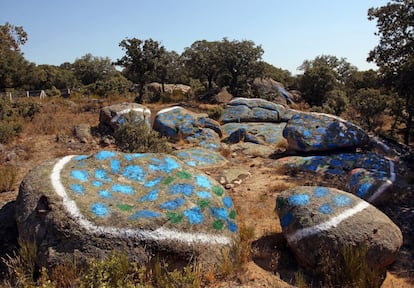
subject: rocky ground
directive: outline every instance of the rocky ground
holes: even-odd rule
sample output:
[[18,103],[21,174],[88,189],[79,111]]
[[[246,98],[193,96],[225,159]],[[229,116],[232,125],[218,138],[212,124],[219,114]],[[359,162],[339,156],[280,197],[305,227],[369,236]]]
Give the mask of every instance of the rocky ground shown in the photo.
[[[329,185],[330,179],[315,178],[300,174],[287,175],[273,164],[275,160],[243,155],[240,151],[230,148],[221,152],[229,160],[229,164],[221,169],[210,169],[205,172],[218,180],[227,175],[228,189],[228,193],[232,198],[237,209],[239,226],[251,231],[251,254],[242,271],[230,279],[212,282],[210,287],[288,287],[297,283],[298,272],[302,271],[287,246],[275,210],[276,197],[283,190],[299,185]],[[18,167],[17,181],[12,191],[0,193],[0,228],[7,227],[6,233],[0,231],[1,238],[0,253],[3,258],[5,251],[12,252],[17,240],[10,237],[13,233],[13,228],[7,216],[17,195],[19,183],[27,172],[46,160],[70,154],[88,154],[104,149],[117,149],[110,141],[94,135],[85,141],[77,138],[73,131],[76,124],[89,124],[93,130],[98,124],[99,109],[104,105],[113,104],[94,101],[67,104],[60,101],[54,103],[50,102],[43,103],[43,115],[37,115],[33,122],[28,124],[22,136],[10,145],[0,147],[0,165],[13,165]],[[403,233],[404,243],[395,263],[390,268],[382,288],[398,287],[414,287],[414,177],[408,169],[404,171],[405,179],[396,185],[390,201],[379,208],[399,226]],[[232,179],[231,168],[243,171],[241,179]],[[54,121],[56,127],[40,130],[39,125],[52,125],[47,121]],[[162,107],[148,105],[154,113]],[[314,287],[319,287],[317,281],[310,278],[308,283],[313,283]],[[181,148],[179,144],[176,148]]]

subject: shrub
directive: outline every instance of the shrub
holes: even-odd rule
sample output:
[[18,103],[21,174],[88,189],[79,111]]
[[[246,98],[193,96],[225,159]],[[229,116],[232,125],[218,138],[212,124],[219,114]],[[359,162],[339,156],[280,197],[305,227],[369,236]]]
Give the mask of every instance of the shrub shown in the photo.
[[167,153],[171,152],[171,148],[168,143],[166,137],[160,137],[158,132],[153,130],[143,121],[137,123],[126,123],[119,128],[114,134],[115,142],[119,149],[124,152],[137,153]]
[[224,109],[220,106],[216,106],[208,111],[208,117],[215,120],[219,121],[222,116],[224,112]]
[[17,136],[22,132],[23,128],[23,126],[21,122],[17,122],[13,121],[10,122],[6,121],[0,121],[0,143],[4,144],[8,144],[9,143]]
[[17,172],[18,172],[17,168],[11,165],[7,165],[1,168],[0,169],[0,192],[5,192],[12,191],[16,183],[17,177]]

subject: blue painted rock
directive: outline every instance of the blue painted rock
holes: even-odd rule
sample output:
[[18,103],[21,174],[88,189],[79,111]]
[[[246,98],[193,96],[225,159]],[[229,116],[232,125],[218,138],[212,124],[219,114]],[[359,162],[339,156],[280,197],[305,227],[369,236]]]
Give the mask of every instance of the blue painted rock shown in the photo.
[[288,104],[292,104],[294,102],[290,93],[286,91],[282,84],[268,77],[262,78],[264,77],[258,77],[253,80],[252,86],[253,90],[259,95],[275,98],[274,102],[275,101],[284,105]]
[[314,172],[320,174],[328,174],[334,176],[338,176],[343,178],[346,184],[346,190],[371,203],[377,204],[384,201],[387,197],[386,192],[392,185],[396,177],[393,161],[383,157],[375,153],[372,152],[368,153],[344,153],[322,156],[308,156],[304,157],[298,156],[293,156],[277,159],[277,163],[289,168],[293,167],[305,171]]
[[[184,140],[188,137],[196,138],[206,134],[202,132],[204,128],[208,128],[212,130],[220,137],[222,136],[222,131],[219,123],[218,122],[207,117],[207,114],[201,113],[195,113],[179,106],[169,107],[158,112],[154,121],[153,129],[159,132],[163,136],[165,136],[174,141]],[[211,133],[210,131],[206,133]]]
[[343,264],[343,251],[348,247],[356,249],[366,248],[366,260],[369,267],[379,274],[385,272],[386,267],[394,261],[397,253],[402,244],[402,234],[399,228],[383,213],[367,202],[349,193],[331,188],[303,186],[299,186],[282,192],[277,198],[277,211],[283,231],[288,243],[300,264],[316,274],[330,270],[324,265],[335,265],[340,268]]
[[224,123],[237,122],[235,123],[244,122],[280,122],[285,120],[283,116],[286,109],[284,106],[272,102],[257,98],[235,98],[228,103],[225,108],[223,113],[222,122]]
[[227,159],[223,157],[220,153],[201,148],[190,148],[188,149],[178,150],[171,153],[183,162],[189,166],[193,167],[202,168],[210,168],[223,166],[228,163]]
[[151,115],[151,111],[146,107],[142,105],[135,103],[123,103],[115,105],[104,107],[100,110],[99,120],[100,124],[106,126],[110,127],[115,130],[125,123],[138,123],[144,120],[150,128]]
[[318,113],[301,113],[296,114],[289,120],[287,125],[283,132],[283,136],[288,140],[288,150],[304,152],[317,151],[328,151],[349,148],[354,148],[366,146],[369,142],[369,136],[359,127],[338,117],[326,114]]
[[21,238],[28,240],[36,240],[41,264],[46,264],[60,253],[71,253],[75,248],[88,256],[95,254],[99,255],[115,249],[121,248],[131,255],[141,259],[145,258],[142,253],[137,255],[136,251],[144,247],[166,251],[180,255],[198,255],[207,261],[219,261],[220,249],[230,249],[238,237],[237,226],[235,220],[236,215],[231,198],[225,194],[223,187],[213,179],[201,172],[185,164],[172,155],[162,154],[130,154],[108,151],[102,151],[90,156],[68,156],[49,162],[31,171],[22,182],[16,204],[18,213],[17,220]]
[[242,141],[249,142],[257,144],[276,146],[280,147],[281,146],[286,145],[286,140],[283,136],[283,131],[287,123],[227,123],[222,126],[223,131],[225,135],[229,135],[227,141],[231,143],[237,143]]
[[185,139],[186,141],[195,145],[199,147],[214,151],[216,151],[220,150],[222,146],[220,136],[213,130],[209,128],[203,128],[198,130],[195,134],[187,136]]

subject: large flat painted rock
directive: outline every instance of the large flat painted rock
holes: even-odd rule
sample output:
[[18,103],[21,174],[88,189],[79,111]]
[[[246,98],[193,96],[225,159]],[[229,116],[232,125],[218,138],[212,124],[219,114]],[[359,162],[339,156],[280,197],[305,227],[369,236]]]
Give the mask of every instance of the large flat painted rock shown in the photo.
[[343,252],[345,248],[360,249],[366,249],[366,260],[369,267],[380,274],[384,273],[387,266],[395,260],[397,253],[402,244],[402,234],[399,228],[383,213],[367,202],[349,193],[337,189],[322,187],[300,186],[282,192],[277,198],[277,211],[283,231],[288,243],[300,264],[315,273],[322,273],[330,268],[323,265],[337,265],[336,267],[343,265]]
[[275,161],[279,164],[288,168],[295,168],[304,171],[314,172],[322,175],[326,174],[337,177],[342,177],[346,184],[346,190],[371,203],[376,204],[388,198],[386,193],[395,181],[396,175],[393,161],[375,153],[372,152],[368,153],[343,153],[328,155],[306,156],[293,156],[281,158]]
[[[103,253],[122,246],[131,256],[138,247],[144,247],[166,251],[183,255],[198,254],[205,259],[219,259],[220,249],[231,247],[238,236],[237,227],[235,219],[236,215],[231,198],[225,194],[223,187],[213,179],[171,155],[163,154],[131,154],[109,151],[102,151],[93,155],[67,156],[44,164],[32,170],[25,178],[21,185],[16,205],[18,213],[17,219],[20,235],[24,239],[35,239],[38,246],[40,260],[44,265],[59,252],[73,252],[74,248],[86,254]],[[202,254],[208,249],[208,255]]]
[[247,142],[258,144],[268,145],[273,146],[281,146],[286,144],[286,140],[283,136],[283,131],[287,123],[226,123],[222,127],[224,134],[229,136],[226,138],[230,143]]
[[203,148],[190,148],[188,149],[177,150],[172,153],[183,162],[189,166],[199,168],[209,168],[220,167],[228,163],[227,159],[217,152],[208,150]]
[[343,149],[348,149],[366,146],[369,142],[369,137],[361,128],[336,116],[320,113],[308,113],[298,112],[289,120],[285,129],[284,128],[283,136],[288,140],[288,150],[301,152],[322,151],[329,151]]
[[285,119],[283,115],[286,109],[283,105],[278,104],[258,98],[235,98],[229,102],[226,106],[223,114],[222,121],[224,123],[237,122],[235,123],[244,122],[281,122]]

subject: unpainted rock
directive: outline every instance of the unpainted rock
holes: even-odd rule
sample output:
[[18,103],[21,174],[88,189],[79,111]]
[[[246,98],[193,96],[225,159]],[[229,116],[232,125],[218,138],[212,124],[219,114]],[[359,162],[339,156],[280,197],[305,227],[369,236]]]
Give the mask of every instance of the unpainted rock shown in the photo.
[[104,126],[109,127],[115,131],[116,130],[125,123],[138,123],[144,120],[150,128],[151,122],[151,111],[147,107],[140,104],[134,103],[122,103],[115,105],[104,107],[100,110],[99,119],[100,125]]
[[264,96],[275,99],[274,101],[281,104],[285,105],[294,103],[293,96],[288,92],[286,90],[281,83],[274,80],[272,78],[266,77],[264,78],[258,77],[254,79],[252,87],[254,91],[254,93],[260,96]]
[[330,270],[326,265],[345,265],[343,258],[344,249],[348,248],[355,249],[366,249],[366,261],[369,267],[379,275],[385,272],[387,267],[395,260],[396,255],[402,244],[402,234],[399,228],[383,213],[367,202],[349,193],[332,188],[304,186],[299,186],[282,192],[277,198],[277,211],[283,231],[288,243],[300,264],[316,274],[323,273]]
[[238,231],[232,199],[226,194],[222,186],[213,179],[196,169],[185,164],[172,155],[162,154],[131,154],[109,151],[101,151],[96,154],[89,155],[68,156],[47,162],[31,171],[23,180],[16,203],[16,219],[21,239],[37,243],[39,265],[50,266],[63,259],[67,253],[77,251],[86,258],[104,255],[115,249],[122,249],[136,261],[145,261],[147,248],[156,251],[167,251],[180,256],[199,255],[201,261],[218,264],[222,259],[222,249],[231,249],[238,237]]

